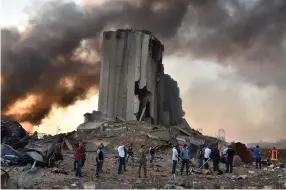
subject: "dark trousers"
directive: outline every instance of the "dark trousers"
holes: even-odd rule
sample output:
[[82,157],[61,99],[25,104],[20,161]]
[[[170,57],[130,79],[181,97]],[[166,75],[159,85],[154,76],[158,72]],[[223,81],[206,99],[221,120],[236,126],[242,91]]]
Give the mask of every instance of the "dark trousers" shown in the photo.
[[127,157],[124,158],[123,166],[123,170],[126,171],[127,171],[126,166],[127,161]]
[[198,161],[198,166],[201,170],[202,168],[204,159],[203,158],[199,158]]
[[226,173],[230,172],[231,174],[233,170],[233,158],[227,158],[226,161]]
[[258,168],[261,169],[261,157],[257,157],[256,159],[255,157],[256,165],[257,170]]
[[176,169],[178,161],[174,160],[173,161],[172,170],[172,174],[176,174]]
[[[76,160],[74,160],[74,172],[76,169]],[[82,168],[84,166],[85,160],[82,160]]]
[[181,176],[182,174],[185,166],[186,164],[186,173],[188,176],[189,170],[189,160],[187,159],[183,159],[182,161],[181,172]]
[[219,163],[219,160],[217,159],[213,159],[213,169],[214,171],[218,171],[219,169],[219,165],[218,167]]
[[134,157],[134,153],[132,152],[127,154],[126,162],[127,164],[130,157],[134,163],[134,160],[135,162],[133,155]]
[[147,162],[146,164],[147,160],[143,159],[145,160],[140,160],[139,164],[138,173],[139,178],[141,174],[141,169],[143,166],[144,172],[144,177],[147,177]]
[[151,154],[150,164],[151,163],[152,164],[155,158],[155,154]]
[[209,169],[209,164],[207,162],[208,158],[204,158],[205,162],[206,162],[205,165],[205,169]]
[[121,174],[122,172],[122,168],[124,164],[125,160],[125,158],[123,157],[119,157],[119,163],[118,174]]
[[82,164],[82,160],[76,160],[76,171],[75,176],[80,177],[82,177],[82,171],[81,173]]
[[96,172],[96,176],[100,176],[99,175],[102,169],[103,164],[103,160],[99,160],[97,163]]
[[100,172],[103,172],[103,168],[104,160],[102,160],[102,164]]
[[76,171],[76,160],[74,160],[74,171]]

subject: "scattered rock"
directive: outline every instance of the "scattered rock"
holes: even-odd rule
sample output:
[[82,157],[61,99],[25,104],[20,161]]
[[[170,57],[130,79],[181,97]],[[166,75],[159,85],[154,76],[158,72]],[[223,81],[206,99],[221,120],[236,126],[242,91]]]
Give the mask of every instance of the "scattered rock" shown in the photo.
[[176,139],[178,141],[186,142],[186,137],[184,136],[177,136]]
[[192,171],[193,172],[197,174],[203,174],[208,175],[206,174],[211,174],[211,171],[206,169],[197,169],[193,168]]
[[21,174],[18,180],[18,186],[21,188],[32,188],[34,184],[40,182],[44,174],[40,168],[32,167],[31,169],[26,171]]
[[52,167],[52,172],[55,173],[68,174],[68,172],[62,169],[61,169],[54,167],[53,169]]
[[135,183],[137,184],[141,184],[142,182],[142,180],[138,179],[137,179]]
[[240,157],[237,155],[235,155],[233,159],[233,167],[238,167],[242,165],[242,161]]
[[247,177],[247,175],[240,175],[236,178],[239,179],[246,179]]

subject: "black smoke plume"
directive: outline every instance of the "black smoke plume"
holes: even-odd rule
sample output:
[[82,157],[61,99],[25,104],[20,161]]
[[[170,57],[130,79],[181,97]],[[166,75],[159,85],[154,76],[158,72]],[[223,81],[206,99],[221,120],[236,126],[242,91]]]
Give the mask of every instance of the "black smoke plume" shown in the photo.
[[[111,0],[98,7],[91,7],[83,8],[71,3],[48,2],[37,11],[31,22],[30,31],[24,38],[16,31],[1,28],[2,43],[1,48],[2,75],[5,81],[1,84],[2,90],[2,111],[7,110],[9,106],[18,99],[23,98],[30,94],[40,94],[41,100],[31,109],[29,114],[22,116],[21,120],[25,120],[37,125],[50,112],[52,104],[63,107],[71,105],[77,100],[84,99],[88,90],[98,85],[98,63],[86,63],[82,60],[72,60],[75,49],[79,47],[83,39],[92,39],[95,43],[99,42],[99,35],[106,27],[129,27],[152,31],[165,45],[168,54],[186,54],[197,58],[210,60],[217,59],[222,65],[232,65],[240,74],[243,79],[260,86],[271,85],[276,85],[282,88],[286,88],[286,75],[285,54],[286,44],[285,40],[286,0],[259,0],[255,1],[237,0],[230,1],[226,0],[131,0]],[[72,89],[67,89],[57,84],[64,77],[73,77],[74,84]],[[98,43],[93,50],[100,51]]]

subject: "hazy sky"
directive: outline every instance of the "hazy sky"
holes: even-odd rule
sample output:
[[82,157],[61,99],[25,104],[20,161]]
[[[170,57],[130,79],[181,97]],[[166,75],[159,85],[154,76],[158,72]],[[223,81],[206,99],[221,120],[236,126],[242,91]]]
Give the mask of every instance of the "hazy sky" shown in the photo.
[[[170,74],[179,84],[184,109],[186,113],[186,118],[191,126],[195,128],[202,128],[204,134],[215,135],[218,129],[222,128],[226,131],[227,140],[246,141],[250,142],[260,140],[275,140],[283,137],[283,133],[277,137],[277,131],[273,132],[274,128],[266,132],[264,136],[254,136],[255,131],[269,129],[266,126],[268,121],[265,117],[268,113],[263,110],[262,105],[265,101],[273,89],[269,88],[259,89],[250,84],[238,79],[234,68],[224,67],[214,62],[210,62],[195,60],[190,57],[173,56],[164,56],[163,61],[166,73]],[[54,109],[52,114],[43,123],[38,130],[41,132],[51,133],[55,133],[58,125],[62,131],[68,131],[76,128],[79,124],[83,122],[83,114],[97,109],[97,96],[91,91],[89,99],[75,103],[77,104],[66,109]],[[31,4],[31,0],[1,0],[1,26],[9,27],[13,26],[23,30],[28,22],[29,17],[25,12],[26,7]],[[79,4],[80,0],[75,1]]]

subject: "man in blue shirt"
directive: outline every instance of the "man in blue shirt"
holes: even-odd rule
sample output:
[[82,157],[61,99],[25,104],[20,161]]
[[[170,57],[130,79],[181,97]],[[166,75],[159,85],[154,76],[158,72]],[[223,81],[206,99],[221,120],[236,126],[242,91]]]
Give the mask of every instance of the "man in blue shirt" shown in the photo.
[[259,169],[257,168],[261,169],[261,154],[260,147],[257,145],[253,152],[256,164],[256,168]]
[[183,173],[184,167],[186,164],[186,175],[188,175],[189,171],[189,151],[187,147],[187,144],[184,144],[184,145],[181,152],[182,156],[182,163],[181,172],[181,176]]

